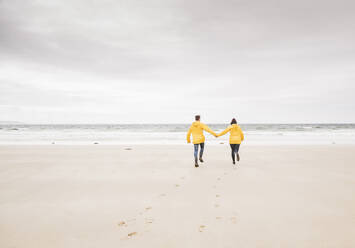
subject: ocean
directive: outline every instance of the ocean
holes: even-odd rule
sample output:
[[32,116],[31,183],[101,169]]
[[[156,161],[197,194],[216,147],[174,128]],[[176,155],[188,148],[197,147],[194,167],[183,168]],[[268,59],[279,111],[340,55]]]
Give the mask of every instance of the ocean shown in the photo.
[[[191,124],[59,124],[53,125],[45,124],[0,124],[0,145],[15,145],[28,144],[32,145],[59,144],[67,145],[76,144],[85,145],[90,144],[103,145],[126,144],[186,144],[186,132]],[[355,124],[240,124],[245,136],[245,140],[244,144],[267,145],[290,144],[355,144]],[[219,144],[228,144],[228,140],[229,134],[216,138],[206,132],[206,143],[214,145]],[[225,129],[229,125],[223,124],[208,124],[211,129],[218,133]]]

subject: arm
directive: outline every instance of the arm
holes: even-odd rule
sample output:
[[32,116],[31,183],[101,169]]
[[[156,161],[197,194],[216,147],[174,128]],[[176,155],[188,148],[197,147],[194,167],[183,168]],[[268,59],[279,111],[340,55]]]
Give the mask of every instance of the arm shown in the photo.
[[203,124],[202,126],[204,130],[208,132],[214,136],[217,137],[217,134],[208,127],[207,125]]
[[241,129],[239,127],[241,139],[242,142],[244,139],[244,135]]
[[190,127],[188,131],[186,139],[187,139],[187,143],[191,143],[190,136],[191,136],[192,128]]
[[229,132],[230,131],[230,127],[227,128],[219,134],[218,133],[218,137],[219,137]]

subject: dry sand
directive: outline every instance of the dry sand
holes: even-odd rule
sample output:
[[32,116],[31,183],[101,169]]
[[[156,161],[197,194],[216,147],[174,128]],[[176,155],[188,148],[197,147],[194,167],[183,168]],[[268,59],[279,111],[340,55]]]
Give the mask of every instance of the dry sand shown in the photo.
[[283,247],[308,248],[329,247],[355,247],[355,146],[241,146],[241,162],[234,167],[230,160],[228,145],[210,146],[206,144],[205,163],[199,168],[193,168],[192,146],[55,146],[0,146],[0,247],[36,248],[121,247],[212,247],[216,248],[223,247]]

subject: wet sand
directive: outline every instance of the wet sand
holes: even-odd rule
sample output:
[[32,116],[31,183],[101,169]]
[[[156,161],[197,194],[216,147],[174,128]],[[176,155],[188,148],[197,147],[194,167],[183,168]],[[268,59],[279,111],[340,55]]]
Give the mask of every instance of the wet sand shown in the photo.
[[156,146],[104,146],[100,145],[82,146],[0,146],[0,247],[40,248],[73,247],[220,247],[355,247],[355,146],[330,145],[316,146],[241,146],[241,160],[236,166],[231,164],[229,145],[210,146],[206,143],[204,162],[198,169],[193,167],[192,146]]

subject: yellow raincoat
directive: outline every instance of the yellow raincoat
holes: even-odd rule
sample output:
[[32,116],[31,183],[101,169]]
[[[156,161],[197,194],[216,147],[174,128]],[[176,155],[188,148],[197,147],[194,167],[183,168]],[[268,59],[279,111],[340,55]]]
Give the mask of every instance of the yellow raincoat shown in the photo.
[[189,143],[191,142],[190,137],[192,133],[193,140],[193,144],[197,144],[204,143],[205,139],[203,132],[204,130],[210,133],[215,136],[217,136],[217,134],[211,130],[208,126],[204,124],[199,121],[194,121],[196,122],[193,122],[188,131],[187,136],[187,142]]
[[219,137],[229,132],[230,132],[230,136],[229,140],[230,144],[241,144],[241,143],[244,139],[244,135],[240,127],[237,124],[233,124],[229,126],[229,127],[219,134],[218,133],[218,137]]

